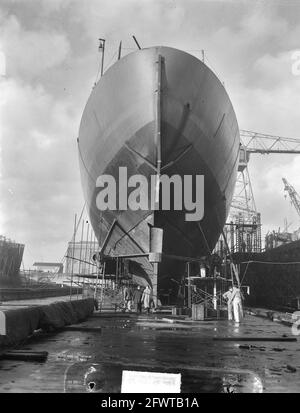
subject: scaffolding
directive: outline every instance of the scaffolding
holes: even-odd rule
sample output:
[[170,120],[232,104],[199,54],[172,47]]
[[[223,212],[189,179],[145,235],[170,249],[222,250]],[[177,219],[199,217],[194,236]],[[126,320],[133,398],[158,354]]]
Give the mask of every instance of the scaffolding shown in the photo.
[[217,277],[208,277],[204,278],[192,277],[193,285],[191,291],[191,305],[195,304],[197,305],[199,304],[203,306],[204,314],[204,318],[208,318],[210,316],[214,316],[218,319],[222,317],[222,311],[226,311],[227,307],[226,301],[224,300],[223,295],[232,285],[232,280],[219,276]]
[[[222,260],[217,254],[213,254],[209,257],[202,257],[200,260],[186,261],[186,270],[182,285],[179,288],[179,296],[183,298],[183,305],[187,310],[189,314],[193,316],[194,306],[201,307],[203,319],[212,318],[220,319],[225,316],[227,309],[227,305],[223,295],[229,288],[233,286],[235,280],[238,287],[239,281],[238,274],[236,273],[237,269],[232,262],[231,258],[227,260]],[[196,263],[199,267],[199,271],[195,270],[195,265],[191,265]],[[225,241],[224,253],[227,245]]]
[[[261,228],[261,219],[260,212],[252,216],[252,222],[247,221],[245,222],[243,214],[239,214],[236,221],[232,221],[226,224],[225,223],[224,232],[227,243],[229,246],[231,255],[232,254],[237,252],[258,253],[262,251]],[[215,252],[223,258],[225,254],[224,248],[224,242],[221,235],[217,243],[215,248]]]
[[0,236],[0,280],[10,280],[15,277],[19,274],[20,267],[22,262],[24,250],[24,244],[20,244],[7,238],[3,236]]

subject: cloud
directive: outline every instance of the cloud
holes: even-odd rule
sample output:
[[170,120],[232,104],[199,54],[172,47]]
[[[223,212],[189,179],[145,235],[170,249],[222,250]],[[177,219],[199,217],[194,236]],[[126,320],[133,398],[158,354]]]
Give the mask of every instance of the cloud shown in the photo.
[[256,6],[253,10],[246,14],[244,18],[242,18],[239,24],[241,33],[243,34],[243,41],[247,39],[250,44],[254,40],[266,42],[278,37],[278,33],[284,33],[288,30],[288,25],[287,21],[279,16],[273,8],[268,7],[266,3],[261,2],[261,4]]
[[[282,178],[286,178],[299,194],[300,192],[300,170],[299,155],[294,157],[289,155],[282,156],[278,155],[274,155],[275,159],[277,156],[277,162],[267,162],[265,158],[269,155],[264,156],[254,155],[250,171],[253,184],[255,182],[254,192],[257,209],[262,213],[263,229],[264,234],[274,229],[276,230],[280,227],[283,231],[285,217],[291,225],[289,229],[294,230],[300,227],[300,218],[291,202],[289,197],[284,190]],[[277,165],[280,161],[280,167]]]
[[[78,119],[80,115],[72,106],[72,102],[68,103],[57,100],[47,93],[41,85],[34,87],[10,79],[1,82],[1,90],[6,96],[6,103],[1,109],[1,152],[2,156],[1,169],[2,175],[0,185],[1,199],[0,203],[3,226],[6,230],[6,234],[23,242],[40,257],[55,251],[56,256],[48,257],[56,260],[60,253],[59,259],[63,255],[68,238],[72,231],[72,212],[81,208],[83,201],[80,189],[80,180],[77,162],[76,136]],[[31,265],[28,257],[26,251],[26,263]]]
[[271,89],[277,89],[286,85],[292,87],[295,91],[299,90],[300,78],[296,76],[292,72],[293,57],[294,50],[290,50],[274,55],[266,54],[257,59],[253,67],[253,71],[257,77],[257,84],[262,88]]
[[65,35],[46,31],[32,31],[24,30],[15,16],[10,16],[5,22],[0,32],[2,48],[6,56],[7,72],[7,76],[21,79],[29,82],[42,75],[44,71],[48,70],[60,65],[68,56],[70,48]]

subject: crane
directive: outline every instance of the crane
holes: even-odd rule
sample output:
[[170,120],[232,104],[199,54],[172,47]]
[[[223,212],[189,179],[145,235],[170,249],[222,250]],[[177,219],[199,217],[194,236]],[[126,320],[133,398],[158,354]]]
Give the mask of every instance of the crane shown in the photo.
[[241,142],[240,147],[240,154],[236,187],[233,199],[231,205],[231,216],[236,216],[236,211],[243,214],[244,219],[247,221],[251,220],[253,215],[257,213],[248,167],[250,155],[254,153],[264,154],[300,154],[300,139],[283,137],[275,135],[264,134],[246,130],[240,130],[240,138]]
[[[280,229],[279,227],[278,232],[274,231],[266,235],[266,249],[270,249],[282,244],[283,243],[288,243],[299,239],[300,235],[300,228],[293,232],[288,232],[288,226],[287,221],[285,218],[284,231],[280,233]],[[287,178],[282,178],[284,186],[284,191],[286,191],[289,195],[291,202],[295,208],[298,215],[300,218],[300,197],[294,188],[286,179]]]
[[[259,251],[261,247],[260,215],[257,211],[248,168],[251,154],[257,153],[262,155],[271,154],[300,154],[300,139],[283,137],[275,135],[266,134],[245,130],[240,130],[240,151],[237,181],[229,215],[229,222],[234,223],[230,229],[230,240],[232,253],[235,249],[236,244],[239,251],[241,246],[247,244],[247,251]],[[293,194],[295,202],[293,202],[300,217],[300,198],[293,187]],[[224,232],[228,232],[228,229]]]
[[264,134],[256,132],[244,130],[240,130],[241,144],[248,154],[253,153],[269,154],[276,153],[295,154],[300,153],[300,139],[294,138],[290,138],[273,135]]
[[282,178],[282,180],[284,184],[284,191],[287,191],[291,200],[291,201],[295,208],[300,218],[300,197],[292,185],[288,183],[288,181],[284,178]]

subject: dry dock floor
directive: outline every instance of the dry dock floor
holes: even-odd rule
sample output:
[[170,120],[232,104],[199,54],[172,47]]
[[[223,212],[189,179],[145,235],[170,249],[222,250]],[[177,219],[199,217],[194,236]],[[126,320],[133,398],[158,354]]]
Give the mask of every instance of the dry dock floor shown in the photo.
[[[36,351],[45,351],[49,353],[47,361],[43,363],[1,359],[0,364],[0,392],[80,392],[95,391],[111,393],[120,391],[122,370],[133,370],[182,373],[182,392],[300,392],[300,338],[296,341],[268,341],[263,338],[296,338],[292,335],[291,328],[265,319],[247,315],[239,326],[226,320],[218,320],[187,322],[180,320],[174,320],[168,315],[153,315],[104,312],[95,314],[83,323],[77,325],[72,329],[40,334],[29,339],[17,348],[21,350]],[[215,340],[215,338],[235,338],[231,341]],[[257,342],[249,339],[257,338]]]

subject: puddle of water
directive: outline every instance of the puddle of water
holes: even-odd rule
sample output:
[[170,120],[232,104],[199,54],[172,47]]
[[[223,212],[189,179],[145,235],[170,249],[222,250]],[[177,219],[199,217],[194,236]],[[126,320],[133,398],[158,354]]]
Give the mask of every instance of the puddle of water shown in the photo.
[[[235,370],[222,369],[210,367],[204,367],[195,369],[187,368],[176,369],[162,366],[129,365],[117,363],[75,363],[66,370],[64,384],[64,390],[68,393],[96,392],[101,393],[121,393],[121,383],[123,370],[136,371],[142,371],[166,373],[181,373],[181,393],[254,393],[263,391],[263,386],[260,378],[251,371],[239,369]],[[148,389],[144,389],[145,394]]]

